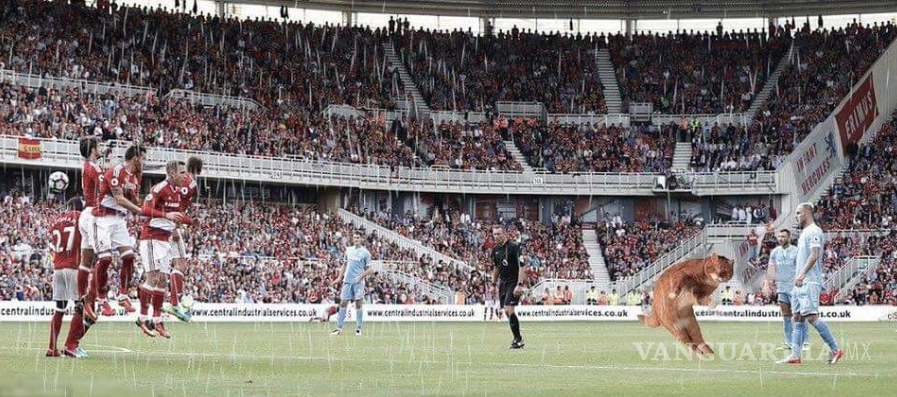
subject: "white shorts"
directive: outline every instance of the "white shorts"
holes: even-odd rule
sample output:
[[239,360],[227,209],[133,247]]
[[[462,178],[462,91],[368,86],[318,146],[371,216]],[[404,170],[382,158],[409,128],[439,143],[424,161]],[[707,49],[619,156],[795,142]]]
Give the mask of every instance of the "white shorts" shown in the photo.
[[75,269],[59,269],[53,271],[53,301],[76,301],[79,299],[77,287],[77,275],[78,271]]
[[178,240],[177,242],[171,242],[171,249],[169,254],[169,258],[173,260],[178,259],[187,259],[185,241],[180,229],[175,229],[172,235],[177,234]]
[[134,239],[129,232],[126,221],[123,217],[113,215],[95,217],[96,235],[96,242],[95,249],[97,253],[108,252],[121,247],[134,247]]
[[172,244],[168,241],[152,240],[140,240],[139,249],[141,260],[144,266],[144,272],[158,271],[164,274],[171,274],[171,260],[170,253]]
[[81,236],[82,236],[80,249],[84,250],[85,249],[96,250],[96,226],[95,221],[96,217],[92,213],[93,207],[86,207],[81,213],[78,221],[78,225]]

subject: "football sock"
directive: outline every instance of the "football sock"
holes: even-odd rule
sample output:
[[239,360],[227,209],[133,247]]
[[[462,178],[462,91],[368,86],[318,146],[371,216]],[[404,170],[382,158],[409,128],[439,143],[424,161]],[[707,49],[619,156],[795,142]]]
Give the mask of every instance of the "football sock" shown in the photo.
[[73,350],[78,348],[79,342],[84,332],[83,321],[82,315],[76,312],[71,322],[65,344],[65,348],[71,349]]
[[520,332],[519,321],[516,313],[514,313],[509,315],[509,321],[510,327],[514,337],[515,341],[518,341],[522,339]]
[[342,330],[345,321],[347,308],[345,307],[340,307],[339,309],[338,318],[337,328]]
[[49,347],[51,349],[56,349],[58,336],[62,325],[64,313],[64,309],[57,308],[54,312],[50,326],[51,330],[50,334]]
[[127,249],[121,256],[122,266],[121,264],[119,295],[128,295],[129,289],[134,271],[134,256],[133,251]]
[[812,324],[829,347],[830,347],[831,351],[835,351],[838,350],[838,345],[830,329],[826,323],[822,319],[818,318]]
[[792,342],[793,326],[792,319],[789,315],[789,317],[783,317],[785,343],[792,346]]
[[357,331],[362,329],[363,321],[363,309],[357,309],[356,312],[356,327]]
[[792,357],[799,358],[801,357],[804,341],[805,343],[808,328],[807,327],[806,321],[799,321],[794,324],[794,330],[792,336]]
[[170,290],[169,303],[176,308],[179,304],[179,298],[183,291],[184,274],[177,270],[173,270],[170,276]]

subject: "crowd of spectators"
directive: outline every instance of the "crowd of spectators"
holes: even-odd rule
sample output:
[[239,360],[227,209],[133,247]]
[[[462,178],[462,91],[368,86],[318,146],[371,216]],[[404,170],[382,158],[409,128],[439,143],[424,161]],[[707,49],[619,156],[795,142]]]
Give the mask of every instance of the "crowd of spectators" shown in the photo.
[[542,102],[551,113],[606,113],[603,89],[598,73],[595,50],[606,45],[604,37],[560,34],[555,32],[544,34],[522,31],[515,27],[510,31],[484,36],[462,31],[442,32],[420,29],[407,31],[398,38],[398,47],[406,67],[431,108],[435,110],[488,111],[498,101]]
[[[339,286],[335,282],[343,261],[345,248],[350,242],[354,228],[335,217],[317,212],[312,206],[301,207],[259,203],[226,204],[211,202],[196,208],[194,214],[195,225],[185,235],[190,258],[185,270],[186,290],[201,302],[266,302],[273,303],[333,301],[339,295]],[[48,231],[56,214],[63,212],[62,203],[52,200],[33,201],[30,196],[19,193],[10,193],[4,197],[0,220],[11,231],[0,237],[0,299],[48,300],[52,295],[52,254],[49,249]],[[416,258],[414,253],[385,242],[374,235],[368,235],[365,246],[370,250],[375,260],[399,261],[385,265],[383,269],[404,271],[421,278],[430,266],[427,258]],[[436,302],[436,297],[423,294],[409,285],[386,278],[384,274],[377,274],[370,282],[367,299],[372,302],[385,303]],[[111,277],[112,290],[116,290],[117,277]],[[137,234],[137,222],[133,222],[132,233]]]
[[659,258],[668,251],[700,232],[699,222],[695,218],[683,217],[667,221],[653,216],[649,219],[632,222],[623,221],[619,216],[596,224],[596,233],[602,248],[605,261],[609,275],[612,281],[621,281],[636,274]]
[[843,175],[839,183],[834,184],[828,195],[822,198],[818,206],[818,215],[821,222],[827,229],[889,229],[894,227],[894,221],[897,214],[897,120],[892,119],[884,123],[874,139],[858,148],[852,156],[847,172]]
[[582,241],[581,230],[571,223],[561,222],[551,225],[519,219],[511,221],[491,223],[471,220],[469,215],[456,209],[444,211],[433,209],[429,216],[417,216],[409,212],[402,215],[390,215],[385,212],[361,211],[367,218],[404,236],[418,241],[442,253],[474,265],[484,271],[491,271],[491,262],[487,254],[495,244],[492,238],[491,227],[496,224],[506,226],[510,231],[510,239],[522,245],[521,262],[523,266],[530,266],[536,278],[588,279],[592,277]]
[[616,69],[624,102],[645,102],[653,104],[654,112],[678,114],[716,114],[746,111],[756,94],[762,87],[771,71],[788,49],[791,39],[782,28],[769,32],[758,32],[698,33],[681,31],[671,32],[665,35],[640,33],[629,36],[620,33],[609,37],[609,46]]
[[150,7],[113,5],[105,9],[38,0],[23,0],[14,14],[0,26],[0,34],[14,45],[3,58],[3,68],[55,77],[67,77],[152,87],[163,93],[171,89],[179,89],[252,98],[266,107],[303,107],[315,115],[331,104],[348,104],[359,107],[395,108],[395,98],[402,96],[396,70],[388,65],[382,44],[387,34],[385,30],[333,25],[318,25],[266,19],[244,20],[205,15],[188,15]]
[[675,148],[675,136],[653,126],[641,126],[633,125],[628,128],[618,125],[605,125],[597,123],[563,124],[557,121],[546,124],[533,119],[525,120],[518,119],[511,123],[510,128],[516,144],[529,164],[534,167],[543,168],[551,172],[573,173],[578,172],[663,172],[669,169]]
[[781,164],[783,157],[792,152],[817,124],[825,119],[897,36],[897,27],[890,23],[867,26],[855,22],[845,28],[811,30],[808,24],[794,34],[795,51],[770,97],[760,108],[754,120],[744,125],[723,127],[706,125],[692,136],[693,154],[691,161],[692,168],[701,171],[774,169]]

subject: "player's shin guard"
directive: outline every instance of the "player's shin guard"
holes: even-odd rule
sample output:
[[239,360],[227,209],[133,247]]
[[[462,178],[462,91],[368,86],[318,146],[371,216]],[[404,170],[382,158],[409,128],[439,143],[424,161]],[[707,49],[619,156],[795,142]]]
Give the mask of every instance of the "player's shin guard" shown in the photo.
[[522,338],[520,332],[519,322],[518,318],[515,313],[509,315],[509,324],[515,340],[521,340]]
[[165,290],[161,288],[156,288],[151,291],[153,314],[153,318],[155,322],[160,322],[163,311],[162,311],[164,300]]
[[88,303],[92,304],[97,298],[105,299],[108,288],[108,270],[112,263],[113,259],[110,252],[100,254],[96,265],[93,270],[93,284],[88,293]]
[[806,321],[799,321],[794,324],[794,329],[792,335],[792,357],[796,358],[800,358],[802,353],[804,342],[806,341],[807,333],[808,329]]
[[829,327],[821,318],[817,318],[812,324],[822,338],[830,348],[831,351],[837,351],[839,348],[837,343]]
[[341,307],[339,308],[338,317],[337,328],[341,329],[343,328],[346,316],[347,308],[345,307]]
[[88,291],[89,281],[91,270],[91,268],[83,266],[80,266],[78,270],[77,277],[77,282],[78,296],[83,298],[87,295]]
[[122,253],[121,258],[122,264],[120,274],[120,282],[119,295],[128,295],[129,290],[133,276],[134,270],[134,261],[135,259],[133,251],[128,250]]
[[793,330],[793,326],[792,319],[789,315],[789,317],[784,317],[783,320],[784,326],[783,324],[784,331],[785,343],[793,347],[792,340]]
[[146,320],[149,314],[149,309],[153,304],[152,296],[154,289],[145,283],[139,287],[138,292],[138,297],[140,304],[140,313],[139,318],[142,320]]
[[78,349],[80,340],[84,333],[83,319],[81,314],[76,312],[71,322],[65,344],[65,348],[72,350]]
[[57,344],[58,336],[60,332],[63,320],[64,313],[64,309],[56,308],[50,324],[50,332],[49,349],[56,350],[57,348]]
[[169,294],[170,294],[169,301],[170,304],[175,307],[179,305],[179,298],[183,291],[184,277],[183,273],[177,270],[173,270],[170,276],[170,281],[169,285],[170,289]]

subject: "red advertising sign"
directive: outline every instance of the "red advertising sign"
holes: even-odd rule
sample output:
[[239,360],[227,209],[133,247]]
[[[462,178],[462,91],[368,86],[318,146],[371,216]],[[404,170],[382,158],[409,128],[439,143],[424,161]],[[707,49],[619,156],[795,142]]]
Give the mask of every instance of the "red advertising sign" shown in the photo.
[[40,141],[36,139],[24,138],[19,138],[18,147],[18,156],[23,159],[30,159],[28,160],[40,159],[42,154]]
[[842,146],[842,150],[846,150],[849,144],[858,142],[879,114],[877,107],[873,78],[873,74],[870,72],[867,78],[852,94],[849,99],[836,115],[837,124],[840,134]]

